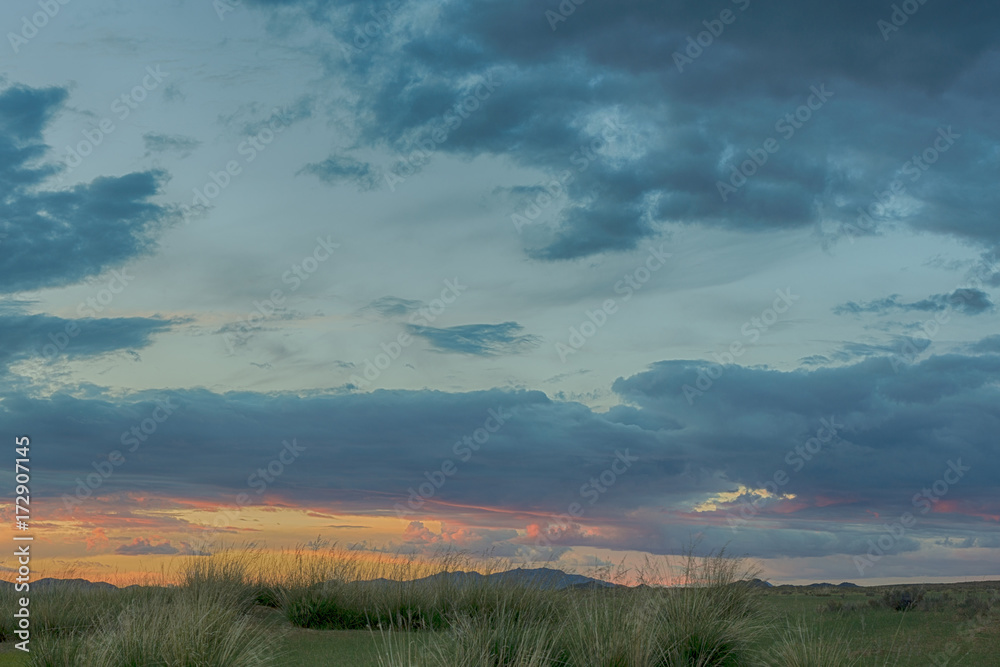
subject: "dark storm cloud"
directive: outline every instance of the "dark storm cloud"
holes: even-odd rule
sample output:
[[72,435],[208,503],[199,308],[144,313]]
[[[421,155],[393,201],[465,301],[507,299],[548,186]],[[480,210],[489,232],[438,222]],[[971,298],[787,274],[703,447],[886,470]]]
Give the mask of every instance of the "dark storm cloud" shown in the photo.
[[60,357],[72,359],[97,356],[114,351],[143,348],[149,345],[154,335],[168,330],[177,322],[169,320],[146,318],[67,319],[46,315],[7,314],[0,311],[0,370],[5,369],[13,363],[30,358],[50,359]]
[[497,325],[485,324],[463,325],[444,328],[438,328],[426,326],[408,325],[409,332],[413,335],[427,340],[434,350],[441,352],[454,352],[482,356],[494,356],[519,353],[535,348],[539,343],[540,337],[521,333],[523,326],[515,322],[505,322]]
[[[939,355],[895,371],[887,358],[871,358],[849,366],[787,372],[729,366],[689,403],[684,386],[703,386],[700,362],[665,361],[613,385],[626,404],[601,414],[579,404],[552,400],[540,392],[489,391],[455,394],[432,391],[378,391],[367,394],[214,393],[202,390],[147,393],[119,399],[83,398],[60,394],[44,399],[9,394],[3,398],[0,428],[16,430],[16,424],[35,424],[34,438],[50,444],[38,451],[36,465],[47,472],[35,492],[41,496],[72,494],[78,477],[117,448],[127,459],[99,491],[112,494],[140,486],[146,492],[226,499],[244,491],[254,498],[336,508],[336,512],[393,512],[449,461],[458,469],[421,505],[406,512],[413,519],[456,515],[500,529],[545,526],[575,502],[586,508],[579,524],[601,530],[561,530],[555,544],[641,549],[658,553],[678,553],[696,530],[712,542],[762,557],[865,553],[868,539],[908,510],[919,518],[917,525],[891,547],[894,554],[917,550],[920,539],[979,538],[985,546],[994,540],[1000,467],[994,437],[1000,426],[1000,355]],[[694,511],[695,506],[742,485],[753,490],[746,498],[763,498],[759,513],[734,532],[726,519],[739,516],[739,502],[715,500],[722,509]],[[286,451],[290,442],[300,450],[259,497],[251,485],[252,476]],[[945,478],[953,463],[967,468],[927,514],[913,498]],[[132,453],[127,446],[131,432],[165,405],[170,414]],[[758,495],[780,470],[788,476],[779,498]],[[622,452],[634,460],[611,481],[604,478]],[[498,426],[475,451],[466,443],[478,430]],[[827,438],[818,451],[803,456],[803,448],[814,437]],[[590,484],[603,479],[604,491],[596,494]]]
[[937,294],[916,302],[906,303],[900,301],[899,294],[867,302],[849,302],[832,308],[836,315],[868,313],[885,314],[895,311],[910,312],[935,312],[954,309],[966,314],[975,315],[991,311],[994,305],[987,293],[980,289],[958,289],[950,294]]
[[970,351],[975,353],[996,354],[1000,354],[1000,334],[996,334],[985,338],[970,346]]
[[150,201],[158,193],[166,174],[157,171],[132,173],[117,177],[105,176],[62,190],[48,190],[45,183],[63,167],[45,161],[49,150],[43,139],[43,131],[68,97],[64,88],[35,89],[23,86],[11,86],[0,92],[0,185],[5,195],[0,203],[0,292],[7,293],[73,284],[152,251],[158,233],[170,218],[169,210]]
[[148,132],[143,135],[143,138],[147,156],[156,153],[173,152],[178,153],[183,157],[190,155],[190,153],[200,146],[202,142],[193,138],[180,135],[169,135],[161,133],[152,132]]
[[[712,369],[694,362],[662,362],[643,373],[615,382],[615,391],[651,418],[658,415],[666,428],[678,419],[683,423],[685,448],[706,467],[724,466],[727,479],[757,488],[780,468],[792,476],[784,490],[805,497],[827,496],[852,499],[853,512],[908,504],[911,496],[940,476],[948,459],[960,458],[986,466],[982,475],[970,475],[954,493],[970,498],[987,496],[995,483],[989,433],[1000,421],[1000,407],[991,404],[999,397],[996,382],[1000,368],[1000,357],[936,356],[895,371],[888,358],[870,358],[850,366],[809,371],[781,372],[730,366]],[[786,454],[809,439],[823,426],[821,419],[838,424],[838,441],[826,446],[822,455],[793,472]],[[717,380],[704,379],[708,368]]]
[[[449,481],[448,501],[482,500],[488,487],[491,504],[518,508],[526,486],[534,487],[532,503],[548,496],[548,505],[555,508],[589,476],[600,473],[614,457],[615,448],[635,447],[654,438],[636,428],[609,422],[579,404],[552,402],[540,392],[494,391],[453,394],[431,391],[378,391],[368,394],[317,395],[233,393],[222,395],[202,390],[142,393],[122,400],[83,399],[59,393],[45,400],[19,395],[4,396],[0,422],[14,424],[30,418],[38,425],[33,437],[53,444],[36,463],[55,475],[49,482],[39,481],[38,493],[72,493],[76,477],[117,448],[127,460],[102,486],[102,492],[114,493],[140,482],[145,489],[181,494],[248,490],[248,476],[284,452],[286,440],[304,449],[269,489],[274,495],[307,502],[338,498],[365,507],[406,498],[408,487],[425,482],[423,471],[439,468],[447,458],[462,467],[462,474]],[[130,429],[157,412],[170,414],[131,453]],[[484,446],[473,452],[462,441],[487,423],[496,426],[498,418],[503,421]],[[557,484],[549,483],[553,470],[567,466],[581,475]]]
[[[553,208],[555,227],[542,227],[525,250],[534,257],[555,260],[632,247],[675,223],[761,231],[833,225],[855,225],[855,235],[871,233],[891,221],[996,247],[1000,233],[994,223],[1000,200],[996,187],[998,132],[986,119],[996,105],[1000,64],[993,37],[1000,26],[1000,12],[984,0],[960,6],[927,2],[897,31],[878,24],[892,21],[893,7],[854,0],[843,3],[751,2],[742,0],[710,6],[695,1],[585,3],[562,21],[545,16],[560,5],[526,0],[434,3],[433,19],[428,20],[430,3],[337,3],[314,0],[257,0],[250,4],[279,11],[284,27],[295,14],[330,31],[351,55],[335,47],[321,57],[331,76],[347,83],[355,109],[357,148],[382,147],[406,157],[422,143],[458,156],[497,155],[550,174],[547,181],[566,173],[568,200]],[[495,75],[503,83],[442,140],[432,140],[443,114],[467,98],[478,82]],[[779,148],[747,183],[724,201],[717,186],[773,136]],[[679,72],[674,58],[725,9],[736,18]],[[352,46],[357,31],[378,18],[378,38],[362,49]],[[870,209],[898,181],[897,194],[859,227],[858,208]],[[623,130],[608,137],[602,130],[612,118]],[[786,119],[797,112],[811,117],[805,123]]]

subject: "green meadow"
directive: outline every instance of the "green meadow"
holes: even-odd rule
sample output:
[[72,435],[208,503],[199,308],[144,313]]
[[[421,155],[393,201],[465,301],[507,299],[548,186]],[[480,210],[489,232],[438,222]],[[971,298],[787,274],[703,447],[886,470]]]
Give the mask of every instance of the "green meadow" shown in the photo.
[[[0,666],[264,666],[346,665],[352,667],[648,667],[693,666],[1000,665],[1000,582],[884,587],[764,587],[745,561],[720,555],[704,559],[689,557],[674,565],[651,562],[640,572],[602,572],[606,579],[627,576],[632,586],[610,588],[591,585],[556,589],[518,580],[462,576],[474,563],[461,555],[446,555],[429,564],[387,556],[367,561],[348,551],[300,551],[277,555],[246,549],[185,561],[176,584],[109,589],[57,584],[31,592],[31,654],[14,650],[13,619],[8,613],[0,623],[3,638]],[[14,592],[5,589],[5,608],[14,609]]]

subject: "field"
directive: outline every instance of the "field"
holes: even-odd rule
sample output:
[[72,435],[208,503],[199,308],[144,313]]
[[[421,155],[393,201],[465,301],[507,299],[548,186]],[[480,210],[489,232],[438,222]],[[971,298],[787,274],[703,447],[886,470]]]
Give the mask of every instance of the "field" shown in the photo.
[[[801,666],[880,665],[1000,665],[1000,582],[877,588],[760,586],[745,562],[720,556],[706,559],[687,558],[679,567],[681,581],[668,566],[653,566],[638,575],[642,585],[628,588],[582,587],[557,589],[507,579],[500,583],[453,573],[469,571],[469,563],[451,555],[429,565],[386,557],[373,565],[345,552],[295,553],[276,558],[246,550],[186,561],[178,585],[136,587],[114,590],[60,584],[31,592],[32,650],[30,657],[13,649],[11,614],[1,620],[0,665],[81,665],[246,666],[349,665],[353,667],[547,667],[555,665],[609,667],[695,665]],[[5,609],[14,609],[13,592],[3,592]],[[654,585],[669,574],[673,587]]]

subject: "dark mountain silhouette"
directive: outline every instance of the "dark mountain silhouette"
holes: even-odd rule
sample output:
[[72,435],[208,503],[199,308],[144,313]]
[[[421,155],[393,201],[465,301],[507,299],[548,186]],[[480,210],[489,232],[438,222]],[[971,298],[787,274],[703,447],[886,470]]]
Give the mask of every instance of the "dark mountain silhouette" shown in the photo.
[[[531,569],[521,568],[484,575],[477,572],[456,571],[439,573],[414,580],[412,582],[431,584],[441,581],[447,581],[456,585],[466,585],[490,582],[495,583],[511,583],[553,590],[572,589],[600,589],[623,588],[624,586],[582,575],[567,573],[561,570],[545,567]],[[91,589],[118,589],[115,585],[105,582],[94,582],[79,578],[71,579],[43,578],[29,583],[33,590],[55,586],[76,586]],[[854,588],[859,587],[856,583],[844,582],[836,585],[828,582],[798,586],[782,585],[794,588]],[[380,578],[359,582],[365,585],[398,585],[410,582]],[[771,589],[774,585],[767,581],[755,578],[746,582],[752,586]],[[14,583],[7,581],[0,581],[0,587],[13,587]],[[127,589],[141,586],[133,584],[122,588]],[[636,588],[649,588],[644,584],[639,584]]]
[[[547,589],[558,590],[569,588],[611,588],[619,585],[578,574],[569,574],[557,569],[547,568],[526,569],[518,568],[512,570],[485,575],[475,572],[443,572],[414,580],[415,583],[432,583],[444,581],[457,585],[488,583],[511,583]],[[400,581],[381,578],[362,582],[371,585],[387,585],[405,583]]]
[[835,585],[827,582],[821,583],[815,583],[807,585],[806,587],[812,587],[810,588],[821,587],[858,587],[858,585],[850,582],[843,582],[839,584]]
[[[33,581],[29,581],[30,589],[35,590],[42,588],[57,586],[62,586],[71,587],[73,586],[90,589],[116,589],[117,587],[112,584],[105,582],[92,582],[88,580],[79,578],[73,579],[44,578]],[[1,584],[5,587],[12,587],[16,584],[4,580]]]

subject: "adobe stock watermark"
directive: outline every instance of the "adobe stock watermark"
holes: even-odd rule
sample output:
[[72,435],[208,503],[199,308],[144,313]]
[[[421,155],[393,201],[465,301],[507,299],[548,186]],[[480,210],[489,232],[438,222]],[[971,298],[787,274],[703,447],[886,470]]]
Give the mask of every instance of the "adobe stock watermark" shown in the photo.
[[[908,511],[902,514],[896,522],[883,524],[884,531],[875,539],[868,539],[869,549],[865,555],[856,555],[852,557],[854,564],[858,571],[859,576],[863,576],[866,569],[873,566],[885,555],[905,536],[906,532],[918,523],[918,518]],[[912,497],[912,505],[922,515],[926,515],[972,467],[963,465],[960,458],[954,461],[949,460],[941,478]]]
[[[139,84],[114,99],[110,105],[110,111],[121,121],[125,121],[147,98],[149,94],[157,89],[170,72],[161,72],[161,65],[146,66],[145,73]],[[75,145],[66,145],[66,154],[62,159],[69,173],[82,164],[85,158],[89,157],[117,127],[112,117],[103,117],[93,128],[82,130],[83,139]]]
[[[580,324],[569,327],[569,336],[567,342],[557,341],[554,348],[562,362],[566,363],[568,357],[580,351],[589,339],[593,338],[607,322],[609,317],[619,311],[619,302],[614,298],[608,298],[597,308],[583,312],[586,318]],[[672,253],[664,253],[662,243],[659,249],[651,248],[645,262],[619,280],[614,286],[614,293],[623,295],[621,303],[628,302],[636,292],[643,288],[650,280],[653,274],[664,266],[668,258],[672,257]]]
[[[367,358],[363,361],[364,370],[361,377],[353,373],[348,380],[354,387],[364,388],[370,385],[400,357],[404,349],[408,348],[413,343],[413,337],[404,331],[399,333],[396,339],[387,343],[383,341],[380,345],[382,352],[375,355],[374,360]],[[422,307],[410,315],[409,322],[410,326],[420,327],[427,326],[432,323],[445,312],[448,306],[456,301],[467,288],[466,284],[462,285],[457,277],[452,280],[445,280],[443,289],[439,298],[433,299],[426,307]]]
[[[713,45],[716,39],[720,37],[728,26],[734,24],[739,15],[728,9],[723,9],[716,19],[702,21],[706,29],[695,36],[688,36],[687,45],[683,53],[675,50],[672,55],[675,65],[680,73],[684,73],[684,67],[693,64],[696,59],[700,58],[704,51]],[[750,0],[732,0],[742,13],[750,6]]]
[[[579,493],[580,499],[588,499],[587,506],[593,506],[606,493],[610,490],[623,475],[630,470],[633,464],[641,459],[631,455],[628,448],[621,450],[615,450],[615,457],[609,466],[598,475],[593,477],[581,486]],[[551,538],[568,529],[579,519],[584,516],[586,509],[578,500],[568,504],[566,512],[552,517],[544,529],[539,526],[529,527],[528,536],[535,538],[535,547],[540,550],[552,550]]]
[[208,179],[202,186],[193,188],[193,196],[191,205],[180,205],[185,224],[189,224],[194,211],[204,211],[208,209],[211,202],[229,187],[234,177],[242,174],[244,166],[254,161],[275,140],[276,136],[290,126],[289,110],[275,107],[264,128],[239,143],[235,148],[235,152],[242,157],[242,161],[235,159],[229,160],[220,171],[208,171]]
[[[94,318],[111,304],[115,297],[126,289],[134,278],[124,267],[121,271],[115,270],[111,271],[112,276],[106,287],[101,289],[94,295],[79,303],[76,312],[82,318]],[[47,334],[50,342],[43,344],[41,354],[43,358],[51,360],[66,349],[72,340],[81,333],[81,327],[77,320],[68,320],[62,330]]]
[[784,290],[775,289],[777,297],[769,308],[765,308],[760,315],[745,322],[740,329],[742,336],[750,341],[746,344],[740,339],[735,340],[728,346],[728,351],[722,354],[711,353],[717,363],[700,369],[694,386],[686,384],[682,387],[682,392],[689,405],[693,407],[695,397],[704,395],[723,374],[726,366],[735,363],[735,359],[745,353],[748,345],[756,344],[762,333],[766,333],[801,297],[792,293],[789,287]]
[[898,31],[908,22],[911,17],[917,13],[922,6],[926,4],[928,0],[905,0],[900,4],[891,4],[892,12],[888,21],[884,19],[879,19],[876,24],[883,37],[884,41],[888,42],[891,35]]
[[[235,330],[235,334],[227,330],[223,337],[231,355],[235,353],[236,348],[246,343],[256,330],[260,329],[263,323],[276,315],[281,309],[287,297],[281,288],[275,288],[265,300],[255,300],[253,304],[254,308],[244,317],[240,318],[234,323],[223,328]],[[316,273],[321,265],[330,259],[336,249],[340,248],[340,244],[332,242],[329,234],[326,238],[317,237],[314,249],[299,262],[292,265],[281,277],[283,284],[290,285],[289,293],[293,293],[299,289],[303,283]]]
[[[845,426],[836,422],[836,417],[831,415],[830,419],[820,418],[820,426],[813,437],[789,450],[784,457],[785,463],[792,467],[792,474],[800,471],[821,452],[824,446],[842,441],[838,434]],[[785,494],[781,490],[793,476],[782,467],[775,471],[770,479],[762,485],[758,485],[757,489],[763,489],[765,495],[757,494],[751,502],[741,501],[738,518],[727,513],[727,523],[733,532],[746,525],[760,513],[759,503],[766,497],[784,498]]]
[[454,131],[458,130],[467,119],[483,105],[503,83],[495,71],[490,71],[487,76],[474,87],[469,89],[469,95],[460,100],[441,117],[439,124],[425,136],[414,143],[416,147],[409,151],[408,155],[397,162],[394,168],[385,172],[384,177],[390,190],[394,192],[398,184],[405,182],[406,178],[415,174],[428,163],[438,147],[446,142]]
[[9,31],[7,36],[14,54],[18,54],[21,48],[26,45],[59,13],[62,7],[68,4],[72,0],[38,0],[37,4],[41,11],[36,12],[30,16],[26,15],[21,18],[21,30],[17,33]]
[[580,146],[570,155],[569,162],[576,168],[575,172],[569,169],[564,170],[554,179],[538,187],[540,190],[520,214],[511,214],[511,221],[518,233],[526,226],[534,223],[545,209],[552,205],[555,200],[566,193],[566,189],[573,180],[588,169],[590,165],[600,159],[599,152],[624,134],[624,128],[610,119],[605,119],[599,136]]
[[[851,244],[862,231],[869,232],[875,228],[875,218],[887,215],[895,198],[903,195],[906,191],[906,183],[903,179],[897,178],[891,182],[887,190],[874,190],[875,201],[866,208],[858,207],[856,225],[842,224],[840,228],[840,235],[846,236]],[[962,135],[953,131],[952,126],[937,128],[938,137],[929,146],[906,162],[898,170],[902,175],[907,176],[910,183],[916,183],[956,142]]]
[[[116,469],[125,463],[127,459],[121,450],[113,450],[105,459],[91,462],[95,472],[87,474],[84,478],[76,477],[77,486],[73,495],[63,494],[62,498],[65,510],[73,510],[94,494],[114,473]],[[128,452],[133,453],[157,431],[160,425],[167,421],[178,408],[168,398],[155,400],[156,406],[151,412],[149,416],[122,433],[120,439],[121,444],[128,447]]]
[[[459,466],[451,459],[445,459],[437,470],[423,472],[427,481],[408,489],[409,495],[405,506],[400,503],[394,503],[394,509],[398,518],[405,519],[414,511],[419,511],[427,501],[440,491],[447,481],[459,471]],[[514,416],[510,413],[505,411],[502,405],[495,409],[486,410],[488,415],[482,426],[455,442],[452,448],[453,453],[462,463],[470,461],[475,453],[488,443],[491,435],[497,432]]]
[[[773,136],[763,141],[760,147],[745,150],[749,158],[738,165],[734,164],[729,167],[731,172],[728,182],[717,181],[716,186],[723,202],[727,202],[729,197],[737,192],[747,184],[749,178],[753,177],[768,161],[770,157],[781,150],[781,142]],[[785,141],[789,141],[812,118],[814,113],[821,109],[834,94],[826,89],[826,84],[821,84],[818,88],[814,85],[810,89],[811,93],[804,104],[796,108],[794,112],[787,113],[775,123],[775,131],[782,135]]]

